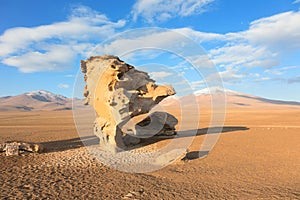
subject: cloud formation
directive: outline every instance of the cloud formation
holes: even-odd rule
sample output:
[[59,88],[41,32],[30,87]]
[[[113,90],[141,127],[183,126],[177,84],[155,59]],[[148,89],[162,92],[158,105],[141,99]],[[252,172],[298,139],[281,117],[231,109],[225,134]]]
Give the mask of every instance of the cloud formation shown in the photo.
[[295,4],[300,3],[300,0],[296,0],[292,3]]
[[262,44],[272,49],[281,50],[292,50],[300,48],[300,39],[299,41],[300,36],[299,31],[300,33],[300,22],[299,24],[300,16],[300,11],[295,12],[291,10],[290,12],[286,12],[264,18],[251,22],[249,30],[242,32],[238,33],[242,39],[246,39],[252,43],[261,45]]
[[[126,38],[120,38],[99,47],[95,53],[108,53],[118,55],[124,54],[127,50],[139,49],[139,53],[150,53],[141,49],[144,47],[159,46],[163,49],[187,49],[186,42],[178,39],[178,33],[184,35],[193,40],[195,44],[205,46],[207,54],[189,55],[188,59],[195,61],[199,66],[209,68],[213,67],[212,61],[219,70],[225,82],[235,82],[257,72],[251,72],[252,69],[259,69],[263,72],[264,76],[253,76],[254,79],[261,79],[267,74],[271,76],[280,75],[291,68],[285,68],[281,67],[283,55],[300,51],[300,11],[290,11],[259,19],[251,22],[247,30],[222,34],[203,32],[186,27],[161,31],[146,31],[140,34]],[[109,36],[119,33],[119,29],[126,25],[124,20],[113,22],[104,15],[84,6],[73,7],[73,11],[66,21],[29,28],[19,27],[8,29],[0,36],[0,59],[3,64],[16,67],[22,72],[57,71],[62,71],[71,66],[79,55],[87,57],[97,44]],[[177,16],[187,16],[201,13],[206,6],[213,2],[213,0],[196,1],[192,0],[184,1],[180,0],[171,2],[154,0],[138,0],[133,9],[134,17],[142,17],[149,21],[158,20],[162,14],[166,18]],[[287,82],[298,83],[298,77],[291,78]],[[152,52],[152,56],[160,55]],[[161,76],[167,74],[156,74]]]
[[296,66],[287,66],[285,67],[273,69],[267,69],[263,72],[275,75],[282,75],[288,71],[289,70],[295,69],[298,67]]
[[164,71],[160,71],[158,72],[151,72],[150,75],[153,79],[162,79],[168,76],[172,75],[172,73]]
[[[300,48],[300,24],[298,23],[300,20],[300,11],[290,11],[268,17],[262,18],[254,21],[250,23],[249,29],[243,31],[223,34],[205,33],[189,29],[183,29],[181,32],[192,38],[196,41],[203,45],[207,44],[216,43],[215,47],[208,49],[208,52],[212,60],[220,69],[224,69],[226,71],[234,71],[233,75],[240,73],[240,76],[232,76],[235,77],[245,77],[238,71],[247,69],[250,70],[254,68],[267,69],[265,72],[272,74],[278,73],[278,69],[280,69],[285,55],[298,52]],[[287,68],[284,68],[280,71],[291,69],[291,67]],[[288,82],[297,82],[292,80]]]
[[68,84],[64,84],[62,83],[58,85],[58,88],[66,89],[70,87]]
[[62,70],[68,68],[72,63],[77,54],[84,54],[91,50],[93,45],[90,44],[91,40],[98,41],[112,34],[114,34],[116,29],[125,25],[125,20],[120,20],[117,22],[112,22],[104,15],[96,12],[88,7],[80,6],[73,8],[72,12],[67,21],[61,22],[29,28],[25,27],[17,27],[6,30],[0,37],[0,54],[1,62],[7,65],[17,67],[22,72],[52,71],[57,70]]
[[149,23],[158,22],[162,22],[175,17],[183,17],[200,14],[207,10],[207,6],[215,0],[158,0],[138,0],[134,5],[132,9],[133,20],[136,21],[140,16],[144,19]]
[[300,76],[296,76],[298,77],[295,77],[287,79],[287,82],[290,84],[296,83],[300,83]]
[[[197,43],[204,46],[209,46],[210,48],[206,49],[210,58],[220,71],[220,74],[225,82],[238,82],[238,79],[243,79],[249,75],[253,69],[260,69],[274,75],[281,66],[283,55],[295,52],[300,48],[300,23],[300,11],[291,11],[256,20],[252,22],[247,30],[238,32],[234,32],[222,34],[201,32],[190,28],[183,28],[168,30],[161,32],[152,32],[141,34],[136,37],[118,39],[102,48],[103,51],[116,53],[117,54],[129,48],[136,47],[137,49],[141,47],[160,46],[166,49],[170,49],[175,44],[179,45],[178,48],[186,48],[183,42],[179,42],[176,32],[182,34],[190,38]],[[203,61],[203,54],[193,56],[193,60],[200,59],[199,66],[203,67],[211,65],[207,59]]]

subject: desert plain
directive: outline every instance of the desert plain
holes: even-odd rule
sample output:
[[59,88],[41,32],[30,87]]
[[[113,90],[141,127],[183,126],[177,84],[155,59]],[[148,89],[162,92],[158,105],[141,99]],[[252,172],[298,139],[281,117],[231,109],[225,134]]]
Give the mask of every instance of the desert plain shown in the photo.
[[[1,152],[0,173],[1,186],[0,199],[300,199],[300,106],[294,105],[284,105],[265,102],[254,102],[250,100],[239,104],[228,102],[223,130],[216,145],[206,158],[200,159],[177,160],[168,166],[157,171],[145,173],[129,173],[118,171],[103,164],[91,155],[83,144],[81,140],[89,140],[91,144],[97,145],[98,139],[92,134],[83,138],[79,137],[74,123],[72,110],[52,111],[14,111],[0,112],[0,142],[16,140],[40,143],[45,147],[45,152],[38,154],[32,154],[17,156],[7,156]],[[209,126],[211,111],[203,105],[201,109],[200,127],[197,135],[188,149],[189,153],[197,152],[205,136],[205,131]],[[166,143],[170,140],[176,140],[177,137],[156,141],[155,145]],[[178,114],[176,110],[169,107],[169,111],[176,116]]]

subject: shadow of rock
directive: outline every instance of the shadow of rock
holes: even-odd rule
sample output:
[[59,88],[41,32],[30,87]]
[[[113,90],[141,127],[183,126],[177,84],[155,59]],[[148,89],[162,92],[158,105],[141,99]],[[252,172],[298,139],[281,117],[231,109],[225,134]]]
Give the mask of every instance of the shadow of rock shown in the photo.
[[192,160],[200,158],[202,158],[206,157],[209,153],[209,151],[190,151],[192,152],[188,152],[185,156],[186,157],[182,158],[183,161]]
[[[196,130],[191,130],[181,131],[177,132],[177,135],[169,136],[155,136],[151,138],[143,139],[142,138],[142,143],[137,147],[135,148],[139,148],[139,147],[148,145],[164,140],[166,140],[174,138],[189,137],[193,137],[199,135],[211,134],[220,133],[224,133],[238,131],[244,131],[249,130],[249,128],[244,126],[225,126],[223,127],[216,127],[204,128]],[[134,148],[136,147],[131,147]]]
[[[197,132],[197,135],[211,134],[218,133],[222,133],[238,131],[242,131],[249,130],[249,128],[248,127],[240,126],[227,126],[223,127],[215,127],[199,129]],[[192,160],[200,158],[204,158],[208,155],[210,151],[190,151],[192,152],[188,152],[182,160],[185,161]],[[188,131],[183,135],[187,135],[189,134],[189,131]],[[190,136],[192,136],[193,135],[188,135]]]
[[[149,138],[142,139],[142,143],[138,144],[139,145],[129,147],[127,150],[140,148],[160,141],[165,140],[176,138],[185,137],[193,137],[197,135],[201,135],[218,133],[222,133],[238,131],[242,131],[249,130],[249,128],[242,126],[227,126],[223,127],[218,127],[204,128],[196,130],[192,130],[182,131],[178,132],[177,135],[169,136],[156,136]],[[40,143],[45,149],[43,153],[58,152],[82,147],[87,146],[95,145],[99,144],[99,138],[95,136],[86,136],[64,140],[52,141]],[[208,155],[209,152],[200,152],[197,151],[193,152],[189,152],[183,160],[191,160],[201,157]]]
[[72,139],[53,141],[39,143],[44,146],[44,151],[43,153],[57,152],[62,151],[79,148],[85,146],[87,146],[99,144],[99,138],[95,136],[83,136],[85,137],[72,138]]

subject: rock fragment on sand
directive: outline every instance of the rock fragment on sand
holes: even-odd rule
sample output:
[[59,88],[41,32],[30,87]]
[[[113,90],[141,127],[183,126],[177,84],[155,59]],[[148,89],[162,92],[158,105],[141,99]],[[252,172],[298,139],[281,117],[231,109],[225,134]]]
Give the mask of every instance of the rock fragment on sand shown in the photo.
[[20,155],[19,154],[19,144],[17,142],[13,142],[11,143],[7,143],[5,148],[6,152],[6,156]]
[[21,150],[34,153],[39,153],[43,151],[43,146],[39,144],[35,143],[29,143],[21,142],[19,148]]
[[4,152],[5,150],[5,146],[6,146],[4,142],[0,143],[0,152]]
[[122,198],[122,200],[139,200],[143,199],[144,191],[145,190],[141,189],[137,191],[131,191]]
[[10,156],[23,154],[24,152],[35,153],[39,153],[43,151],[44,149],[42,145],[35,143],[31,143],[21,142],[11,141],[13,142],[8,142],[0,143],[0,152],[5,152],[6,154],[6,156]]

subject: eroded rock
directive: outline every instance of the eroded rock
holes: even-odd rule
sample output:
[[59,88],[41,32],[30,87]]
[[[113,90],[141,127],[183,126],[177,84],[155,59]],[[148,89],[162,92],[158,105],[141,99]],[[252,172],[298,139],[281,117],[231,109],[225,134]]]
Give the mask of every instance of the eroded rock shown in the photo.
[[44,149],[42,145],[40,144],[35,143],[31,143],[21,142],[12,141],[10,142],[5,142],[0,144],[0,152],[6,152],[6,155],[9,156],[13,155],[17,155],[21,154],[25,152],[34,153],[39,153],[43,152]]
[[4,152],[5,150],[5,146],[7,145],[3,142],[4,143],[0,143],[0,152]]
[[[150,78],[146,72],[140,71],[116,57],[111,55],[101,56],[91,57],[87,60],[81,61],[81,67],[86,83],[84,94],[86,98],[85,103],[94,107],[97,115],[94,126],[94,132],[100,139],[100,144],[107,146],[125,148],[126,144],[139,143],[140,139],[134,139],[134,141],[128,142],[127,134],[142,135],[146,131],[145,135],[176,134],[174,126],[177,124],[177,119],[169,114],[158,113],[148,116],[149,111],[162,100],[167,97],[176,93],[171,85],[156,85],[154,80]],[[148,114],[129,132],[122,128],[131,118],[143,114]],[[150,123],[154,127],[156,125],[162,128],[156,132],[156,128],[150,130]]]
[[11,143],[7,143],[5,148],[6,152],[6,156],[17,155],[19,155],[19,144],[17,142],[13,142]]
[[140,135],[141,135],[145,134],[145,130],[150,131],[156,128],[157,132],[155,135],[163,135],[168,136],[176,134],[175,127],[177,125],[178,121],[174,116],[168,113],[164,112],[153,112],[155,113],[151,113],[148,117],[141,121],[142,122],[137,123],[135,128],[137,133],[135,134]]

